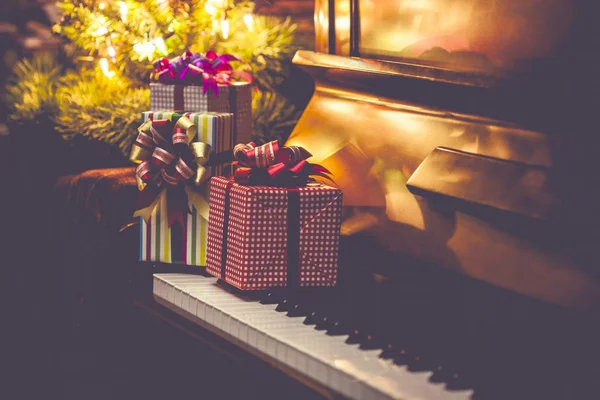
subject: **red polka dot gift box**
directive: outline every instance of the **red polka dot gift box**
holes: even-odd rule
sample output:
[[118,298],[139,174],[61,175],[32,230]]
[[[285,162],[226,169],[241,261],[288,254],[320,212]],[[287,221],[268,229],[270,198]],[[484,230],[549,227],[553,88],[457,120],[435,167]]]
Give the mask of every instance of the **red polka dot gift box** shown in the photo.
[[[210,183],[210,204],[206,268],[208,272],[241,290],[258,290],[272,287],[317,286],[335,286],[337,281],[339,243],[342,203],[342,190],[312,181],[294,181],[300,168],[290,172],[297,164],[297,157],[292,157],[282,164],[280,156],[276,156],[266,165],[273,170],[287,171],[279,181],[271,176],[266,179],[260,177],[254,164],[250,172],[256,177],[248,179],[248,171],[239,167],[234,178],[212,177]],[[282,173],[273,173],[280,177]]]

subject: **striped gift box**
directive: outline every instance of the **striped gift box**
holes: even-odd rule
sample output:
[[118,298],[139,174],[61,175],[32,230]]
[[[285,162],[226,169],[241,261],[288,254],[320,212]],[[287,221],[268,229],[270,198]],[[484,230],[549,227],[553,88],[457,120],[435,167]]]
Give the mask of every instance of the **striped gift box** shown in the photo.
[[219,84],[219,96],[216,96],[212,90],[203,95],[203,86],[181,85],[171,85],[159,83],[150,83],[150,109],[155,110],[183,110],[196,112],[234,113],[236,134],[239,142],[248,143],[252,138],[252,88],[250,83],[237,82],[230,86]]
[[[164,191],[147,224],[141,217],[140,219],[140,250],[139,257],[140,261],[151,261],[167,263],[202,266],[206,265],[206,254],[208,230],[208,222],[196,211],[191,202],[188,202],[191,213],[184,219],[184,227],[174,224],[169,228],[167,221],[167,197]],[[183,113],[197,125],[198,133],[196,140],[210,144],[214,152],[220,152],[232,149],[237,142],[233,131],[233,116],[229,113]],[[142,112],[142,123],[149,119],[154,120],[166,119],[174,113],[171,112]],[[219,175],[223,174],[221,166],[212,167],[211,175]],[[205,194],[208,194],[208,182],[204,187]]]

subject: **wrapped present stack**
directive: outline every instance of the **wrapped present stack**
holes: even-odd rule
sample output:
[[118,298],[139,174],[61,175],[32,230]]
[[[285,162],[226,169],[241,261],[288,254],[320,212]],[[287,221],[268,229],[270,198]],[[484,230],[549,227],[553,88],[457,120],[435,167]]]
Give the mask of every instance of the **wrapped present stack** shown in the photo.
[[231,63],[241,61],[235,57],[227,54],[218,55],[210,50],[206,55],[188,52],[172,59],[163,58],[154,63],[154,76],[158,82],[150,83],[151,97],[151,111],[143,112],[137,138],[131,153],[131,160],[139,164],[136,173],[140,193],[134,216],[140,217],[140,260],[201,266],[206,265],[206,255],[208,220],[208,180],[211,175],[223,175],[223,163],[231,159],[231,151],[234,144],[241,140],[248,140],[251,136],[252,117],[251,113],[252,101],[251,84],[252,78],[249,74],[233,70]]
[[[240,290],[258,290],[272,287],[335,286],[337,282],[339,242],[343,193],[337,188],[317,182],[316,178],[331,180],[329,170],[307,161],[311,154],[300,146],[282,146],[276,141],[259,146],[247,141],[251,131],[251,94],[249,82],[233,83],[235,74],[230,65],[236,58],[211,52],[204,56],[187,52],[179,58],[158,60],[155,64],[155,72],[158,82],[151,84],[151,111],[142,113],[142,121],[131,155],[131,160],[138,163],[136,174],[140,191],[134,215],[140,218],[140,260],[206,266],[207,271]],[[223,176],[231,172],[224,169],[224,163],[235,169],[230,178]]]
[[187,52],[180,56],[172,59],[163,58],[154,63],[154,75],[157,81],[150,84],[150,106],[153,111],[184,111],[230,113],[234,115],[235,122],[234,131],[238,141],[243,142],[250,141],[252,134],[252,93],[251,84],[253,80],[251,75],[242,71],[234,71],[230,63],[242,61],[237,58],[228,54],[217,55],[213,50],[203,54]]
[[238,165],[233,178],[215,177],[211,178],[208,236],[207,272],[242,290],[255,290],[273,287],[334,286],[337,280],[339,240],[342,204],[342,193],[340,189],[318,183],[311,177],[318,176],[328,178],[329,171],[318,165],[310,164],[306,160],[311,154],[299,146],[280,147],[276,141],[257,147],[253,143],[235,146],[234,155]]

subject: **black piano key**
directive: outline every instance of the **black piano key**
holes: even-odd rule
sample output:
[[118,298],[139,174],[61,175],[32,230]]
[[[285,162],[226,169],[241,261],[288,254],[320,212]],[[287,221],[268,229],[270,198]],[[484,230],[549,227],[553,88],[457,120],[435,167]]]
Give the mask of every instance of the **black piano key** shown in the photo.
[[278,290],[269,290],[265,292],[260,296],[260,303],[263,304],[276,304],[280,303],[283,299],[282,297],[286,295],[282,291]]
[[303,322],[306,325],[316,325],[320,317],[319,318],[319,313],[315,310],[311,312],[310,312],[307,316]]
[[288,312],[291,307],[293,303],[294,302],[290,299],[292,298],[285,298],[279,302],[277,308],[276,306],[276,311],[281,312]]
[[330,327],[327,331],[327,335],[332,336],[339,336],[348,334],[350,328],[346,325],[340,320],[337,320],[332,323]]
[[371,334],[367,333],[361,339],[359,348],[360,348],[364,350],[372,350],[382,348],[382,345],[379,340]]
[[287,315],[290,317],[299,317],[304,316],[306,315],[305,310],[302,306],[301,303],[296,303],[288,309]]

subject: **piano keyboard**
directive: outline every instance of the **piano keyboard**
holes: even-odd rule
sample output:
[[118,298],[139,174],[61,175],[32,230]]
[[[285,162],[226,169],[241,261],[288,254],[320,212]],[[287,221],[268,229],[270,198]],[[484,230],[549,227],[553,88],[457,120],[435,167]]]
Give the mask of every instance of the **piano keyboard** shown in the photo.
[[305,317],[292,317],[276,310],[278,304],[264,304],[244,294],[227,290],[212,277],[178,274],[154,274],[153,292],[156,301],[175,312],[250,351],[273,364],[295,372],[348,398],[360,400],[389,399],[418,400],[433,399],[453,400],[471,398],[471,390],[449,391],[443,384],[430,382],[431,372],[413,372],[388,360],[378,357],[382,350],[365,350],[356,345],[347,344],[348,335],[331,336],[304,323]]

